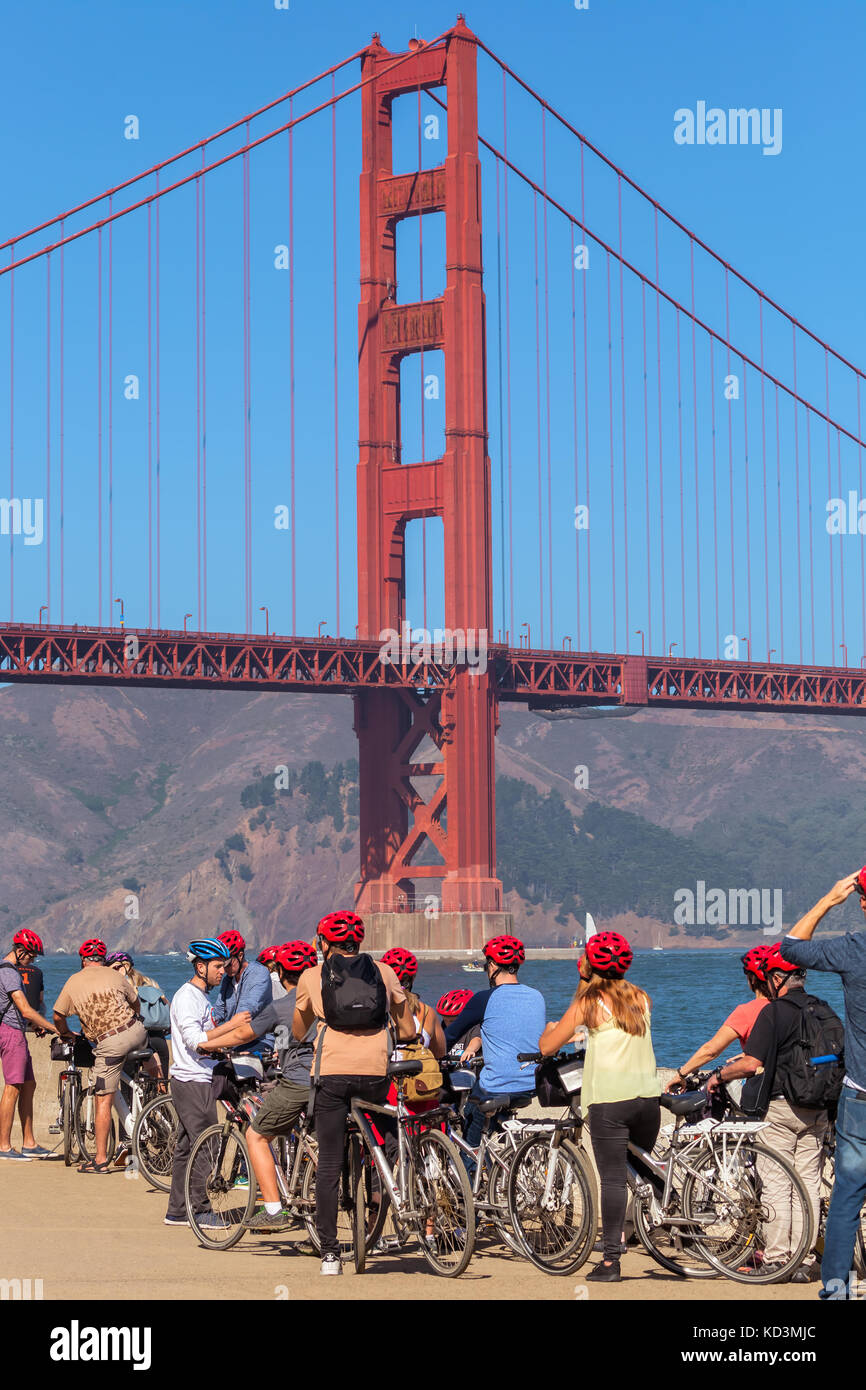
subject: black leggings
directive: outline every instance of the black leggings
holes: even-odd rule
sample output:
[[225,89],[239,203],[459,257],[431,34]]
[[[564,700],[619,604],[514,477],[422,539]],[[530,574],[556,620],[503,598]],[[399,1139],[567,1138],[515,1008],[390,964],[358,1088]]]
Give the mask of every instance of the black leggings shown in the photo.
[[[318,1159],[316,1179],[316,1225],[323,1256],[340,1252],[337,1228],[339,1190],[345,1147],[346,1123],[352,1099],[357,1096],[380,1105],[386,1101],[390,1078],[361,1075],[327,1075],[321,1077],[315,1095],[315,1128],[318,1145]],[[379,1126],[381,1117],[373,1116],[374,1122]]]
[[627,1146],[629,1141],[648,1151],[653,1148],[660,1126],[660,1099],[638,1097],[631,1100],[594,1104],[589,1107],[589,1126],[593,1151],[600,1178],[603,1244],[605,1260],[618,1259],[627,1203]]
[[164,1034],[160,1032],[148,1032],[147,1040],[147,1044],[159,1059],[162,1067],[162,1074],[163,1078],[168,1079],[169,1069],[169,1051],[167,1042]]

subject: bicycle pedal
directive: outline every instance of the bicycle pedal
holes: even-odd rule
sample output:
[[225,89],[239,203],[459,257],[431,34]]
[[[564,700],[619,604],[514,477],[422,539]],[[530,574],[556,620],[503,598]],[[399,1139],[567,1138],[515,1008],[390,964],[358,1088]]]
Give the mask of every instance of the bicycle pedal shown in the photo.
[[54,1134],[56,1135],[62,1133],[62,1126],[59,1124],[53,1124],[48,1126],[48,1130],[49,1134]]

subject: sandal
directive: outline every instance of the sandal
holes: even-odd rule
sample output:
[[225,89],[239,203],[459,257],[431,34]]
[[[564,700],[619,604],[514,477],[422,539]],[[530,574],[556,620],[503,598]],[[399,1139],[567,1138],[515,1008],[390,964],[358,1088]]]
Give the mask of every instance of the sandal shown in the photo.
[[110,1172],[110,1165],[108,1161],[98,1164],[94,1160],[90,1159],[84,1164],[78,1166],[77,1171],[81,1174],[90,1174],[95,1173],[102,1174],[106,1174]]

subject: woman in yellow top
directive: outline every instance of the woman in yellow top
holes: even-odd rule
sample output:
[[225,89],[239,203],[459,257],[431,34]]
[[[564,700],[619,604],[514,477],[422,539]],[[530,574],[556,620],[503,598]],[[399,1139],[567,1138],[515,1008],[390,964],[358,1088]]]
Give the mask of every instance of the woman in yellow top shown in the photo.
[[586,1025],[588,1040],[583,1074],[581,1106],[589,1121],[590,1135],[601,1187],[603,1258],[585,1277],[610,1283],[621,1278],[619,1258],[627,1200],[627,1146],[630,1140],[648,1151],[653,1148],[660,1126],[660,1091],[650,1031],[651,1001],[647,993],[623,979],[634,957],[627,940],[615,933],[605,932],[591,936],[578,966],[581,982],[573,1001],[560,1021],[549,1023],[539,1041],[539,1051],[550,1056],[573,1039],[578,1026]]

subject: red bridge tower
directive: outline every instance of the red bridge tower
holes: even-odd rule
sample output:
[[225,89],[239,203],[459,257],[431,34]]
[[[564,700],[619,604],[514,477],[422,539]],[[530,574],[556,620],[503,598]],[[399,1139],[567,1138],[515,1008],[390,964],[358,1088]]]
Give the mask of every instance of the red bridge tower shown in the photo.
[[[482,280],[480,163],[478,158],[476,44],[462,17],[443,42],[409,55],[401,63],[375,39],[363,57],[363,168],[361,176],[361,296],[359,308],[359,457],[357,477],[360,635],[377,639],[388,630],[402,633],[405,613],[405,528],[412,518],[441,516],[444,529],[445,626],[473,631],[490,639],[492,582],[490,460],[487,455],[485,304]],[[371,946],[477,947],[485,937],[508,929],[510,916],[502,912],[502,886],[495,873],[494,738],[499,718],[490,671],[472,675],[465,665],[455,667],[445,691],[366,691],[355,695],[355,728],[359,740],[361,872],[355,900],[370,924]],[[402,459],[399,363],[407,354],[441,348],[445,359],[445,453],[440,459],[421,463]],[[447,92],[448,153],[443,166],[403,175],[392,174],[392,104],[395,97],[445,85]],[[396,228],[402,219],[444,210],[446,226],[446,288],[442,297],[404,305],[396,302]],[[414,760],[427,736],[433,745],[428,761]],[[425,880],[435,901],[423,903]],[[432,790],[425,799],[413,779]]]

